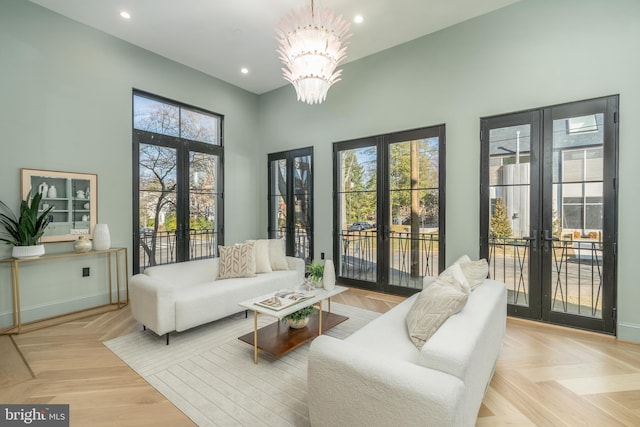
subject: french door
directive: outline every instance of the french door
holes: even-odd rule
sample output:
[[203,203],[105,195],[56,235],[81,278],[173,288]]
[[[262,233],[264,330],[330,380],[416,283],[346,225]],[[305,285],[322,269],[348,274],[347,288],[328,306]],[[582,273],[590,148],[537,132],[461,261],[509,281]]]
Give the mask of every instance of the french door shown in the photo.
[[615,333],[616,254],[617,244],[617,138],[618,96],[600,98],[481,119],[481,225],[480,254],[490,262],[490,277],[508,283],[508,311],[511,315],[610,333]]
[[437,126],[342,142],[334,144],[334,254],[340,281],[354,286],[403,295],[414,293],[422,289],[422,278],[426,275],[437,275],[444,265],[444,174],[441,167],[444,163],[445,126]]
[[268,154],[268,179],[269,221],[268,232],[270,238],[284,238],[287,255],[304,259],[309,264],[313,259],[313,172],[312,164],[313,154],[313,147]]

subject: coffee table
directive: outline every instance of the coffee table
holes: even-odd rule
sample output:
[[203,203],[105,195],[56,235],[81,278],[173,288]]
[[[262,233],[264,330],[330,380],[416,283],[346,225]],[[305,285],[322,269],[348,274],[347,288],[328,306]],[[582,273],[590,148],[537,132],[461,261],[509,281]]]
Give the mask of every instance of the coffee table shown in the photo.
[[[239,337],[238,339],[249,344],[254,347],[254,363],[258,364],[258,354],[260,350],[278,357],[287,353],[302,345],[348,319],[349,318],[331,312],[331,298],[349,289],[342,286],[336,286],[331,291],[319,288],[308,291],[314,296],[279,311],[274,310],[255,304],[272,296],[273,293],[254,298],[244,301],[239,304],[243,309],[254,311],[254,331]],[[292,313],[301,309],[315,304],[319,309],[317,315],[310,316],[309,324],[305,327],[300,329],[294,329],[282,323],[283,318]],[[277,322],[258,329],[258,314],[263,314],[278,318]],[[323,300],[328,300],[327,311],[323,311]]]

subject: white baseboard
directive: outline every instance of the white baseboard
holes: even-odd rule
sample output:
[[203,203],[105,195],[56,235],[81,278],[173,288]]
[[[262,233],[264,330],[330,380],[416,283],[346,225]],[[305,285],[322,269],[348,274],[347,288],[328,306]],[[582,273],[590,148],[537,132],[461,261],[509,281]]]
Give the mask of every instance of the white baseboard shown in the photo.
[[637,343],[640,343],[640,325],[631,323],[622,322],[618,322],[617,333],[617,338],[621,340],[626,341]]
[[[23,324],[30,322],[70,313],[94,307],[105,305],[109,303],[109,292],[98,294],[90,295],[71,300],[64,300],[52,301],[42,304],[21,307],[21,320]],[[13,311],[0,312],[0,328],[7,327],[13,325]],[[117,302],[117,296],[115,290],[112,294],[112,300]],[[121,289],[121,298],[125,295]]]

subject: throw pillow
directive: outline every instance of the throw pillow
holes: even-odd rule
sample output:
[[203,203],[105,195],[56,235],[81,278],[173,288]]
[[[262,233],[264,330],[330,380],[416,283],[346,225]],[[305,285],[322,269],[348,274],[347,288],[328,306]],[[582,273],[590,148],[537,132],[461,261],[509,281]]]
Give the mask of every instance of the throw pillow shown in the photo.
[[467,263],[472,261],[469,256],[465,254],[466,255],[464,255],[457,259],[454,263],[462,264],[463,263]]
[[284,243],[284,240],[280,239],[269,239],[269,254],[271,266],[272,270],[288,270],[289,268],[288,263],[286,259],[286,255]]
[[455,288],[467,294],[471,292],[471,286],[469,282],[465,276],[461,268],[461,264],[454,263],[442,273],[438,276],[438,280],[442,284],[446,284]]
[[406,321],[408,332],[412,341],[417,348],[421,349],[425,343],[449,317],[457,313],[463,309],[468,299],[468,294],[460,291],[449,285],[443,285],[437,281],[419,293],[420,294],[407,314]]
[[469,282],[472,291],[476,288],[482,284],[487,277],[489,272],[489,267],[486,259],[481,259],[476,261],[472,261],[467,263],[460,264],[463,273]]
[[272,271],[269,253],[269,240],[265,239],[261,239],[257,240],[247,240],[246,243],[254,243],[255,252],[256,258],[256,273],[268,273]]
[[256,275],[256,267],[254,247],[254,243],[246,243],[227,247],[223,246],[219,246],[219,253],[220,255],[218,280],[222,279],[244,277],[252,277]]

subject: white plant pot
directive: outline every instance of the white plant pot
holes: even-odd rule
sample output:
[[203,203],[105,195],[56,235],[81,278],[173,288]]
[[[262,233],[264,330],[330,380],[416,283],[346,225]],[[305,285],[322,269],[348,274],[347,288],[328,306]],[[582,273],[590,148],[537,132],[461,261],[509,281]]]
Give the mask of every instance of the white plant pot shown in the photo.
[[306,317],[306,318],[298,320],[287,319],[287,322],[290,327],[296,329],[300,329],[306,327],[309,322],[309,317]]
[[31,246],[14,246],[12,252],[12,257],[19,259],[30,259],[37,258],[45,254],[45,250],[44,245],[35,245]]

